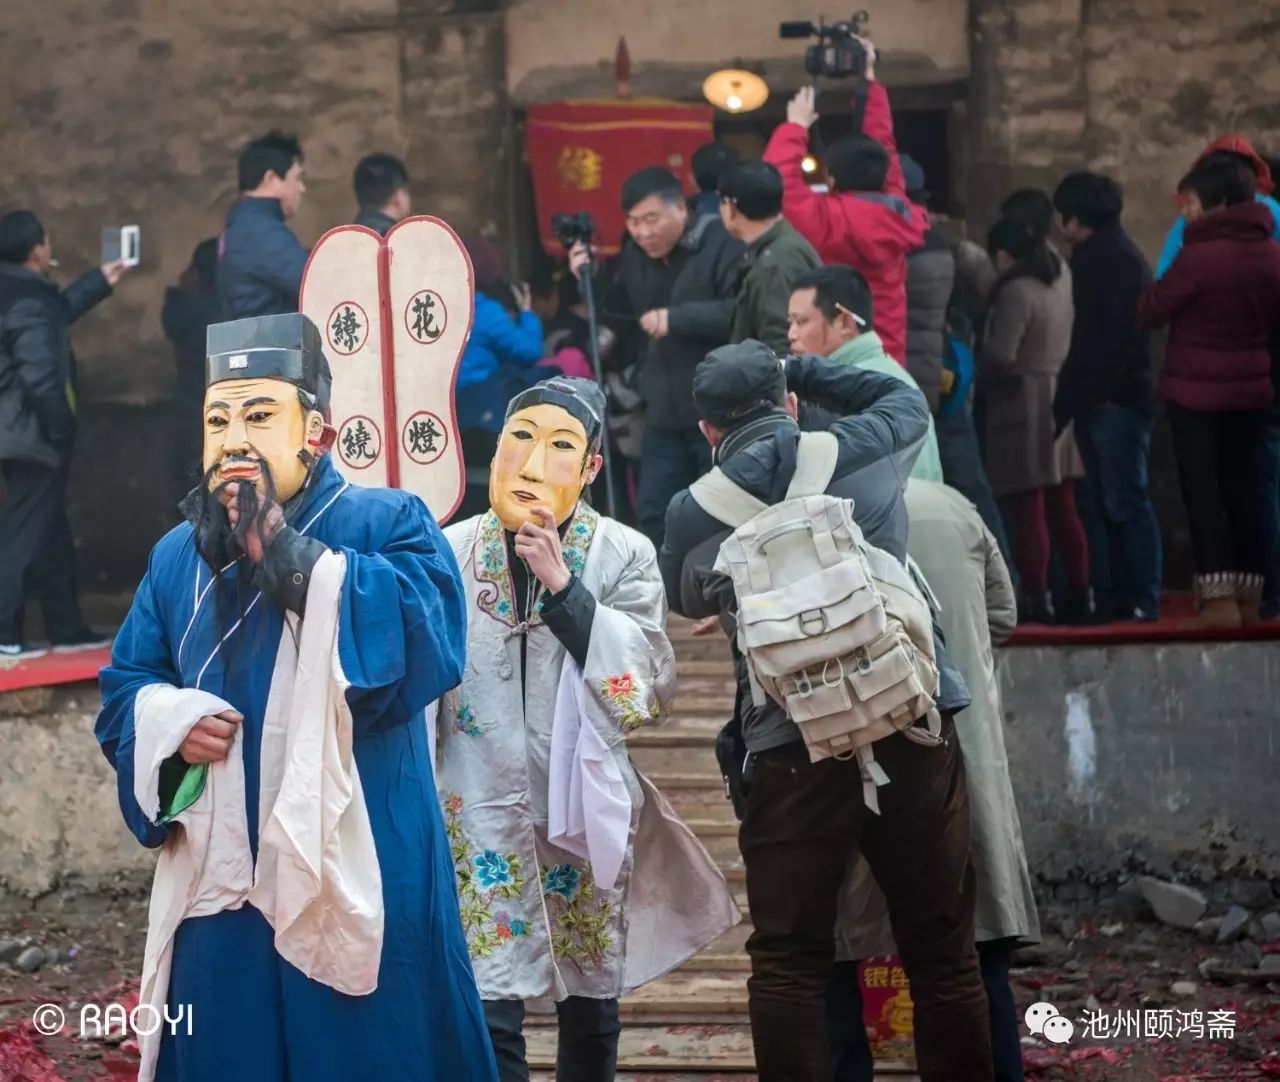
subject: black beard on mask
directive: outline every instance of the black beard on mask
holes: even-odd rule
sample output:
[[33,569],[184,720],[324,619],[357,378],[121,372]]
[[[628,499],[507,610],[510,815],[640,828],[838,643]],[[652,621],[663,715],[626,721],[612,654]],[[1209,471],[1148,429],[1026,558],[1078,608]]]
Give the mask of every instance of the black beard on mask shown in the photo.
[[[196,550],[218,577],[225,567],[247,553],[246,537],[251,528],[263,525],[267,509],[276,501],[275,488],[269,465],[262,458],[238,457],[217,463],[206,472],[200,483],[193,522]],[[213,477],[219,468],[237,464],[254,466],[260,472],[264,494],[261,498],[255,485],[245,482],[226,481],[210,489]],[[236,502],[238,513],[238,525],[232,529],[228,512],[222,501],[222,496],[230,484],[239,484]]]
[[[219,463],[206,472],[199,487],[192,495],[194,504],[190,517],[194,530],[194,541],[197,552],[209,566],[213,575],[212,589],[216,622],[226,636],[247,615],[253,594],[258,588],[258,570],[246,564],[237,569],[234,592],[224,576],[231,566],[247,554],[247,534],[255,525],[261,528],[271,505],[277,502],[275,488],[268,463],[256,457],[240,456]],[[263,496],[251,482],[222,482],[211,490],[209,486],[218,468],[235,464],[252,465],[260,471]],[[220,498],[229,484],[239,484],[236,499],[238,526],[232,530],[229,515]],[[244,635],[232,635],[223,652],[224,670],[229,673],[242,646]]]

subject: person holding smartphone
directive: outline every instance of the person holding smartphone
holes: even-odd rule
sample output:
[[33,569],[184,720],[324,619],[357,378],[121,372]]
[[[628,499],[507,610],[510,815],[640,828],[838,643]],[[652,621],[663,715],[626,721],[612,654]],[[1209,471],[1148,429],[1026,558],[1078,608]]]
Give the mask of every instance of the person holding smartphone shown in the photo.
[[0,659],[44,654],[23,641],[23,612],[28,594],[38,597],[43,607],[46,631],[56,651],[100,645],[110,640],[87,627],[78,604],[73,540],[65,509],[66,487],[76,430],[75,363],[69,340],[70,325],[111,293],[128,268],[118,260],[88,271],[62,290],[47,272],[55,266],[49,233],[36,215],[23,209],[0,216],[0,464],[8,494],[0,513]]

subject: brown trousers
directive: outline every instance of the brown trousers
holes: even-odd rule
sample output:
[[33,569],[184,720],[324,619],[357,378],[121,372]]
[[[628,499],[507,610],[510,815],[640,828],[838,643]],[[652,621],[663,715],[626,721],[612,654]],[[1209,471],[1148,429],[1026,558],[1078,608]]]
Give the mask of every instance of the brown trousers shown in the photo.
[[752,962],[748,1003],[760,1082],[830,1082],[832,1075],[825,997],[834,961],[837,906],[850,854],[862,852],[883,893],[913,997],[917,1067],[922,1082],[991,1082],[993,1075],[987,1003],[975,948],[975,875],[970,856],[970,821],[963,765],[953,723],[943,723],[943,746],[921,747],[899,734],[875,743],[875,756],[891,781],[879,789],[880,816],[865,808],[858,762],[829,759],[813,764],[800,742],[759,754],[740,834],[753,930],[746,946]]

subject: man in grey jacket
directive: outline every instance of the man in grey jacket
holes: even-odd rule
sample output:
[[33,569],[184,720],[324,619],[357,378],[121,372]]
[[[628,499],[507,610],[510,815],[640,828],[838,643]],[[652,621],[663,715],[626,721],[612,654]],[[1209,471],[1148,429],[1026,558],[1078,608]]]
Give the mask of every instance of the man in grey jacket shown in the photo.
[[[974,944],[975,881],[971,857],[968,797],[952,717],[968,704],[968,692],[935,633],[940,677],[937,706],[943,717],[943,744],[924,748],[900,732],[875,743],[875,756],[893,780],[880,794],[880,814],[871,815],[863,802],[861,768],[855,759],[810,761],[800,730],[777,704],[753,705],[744,660],[731,633],[743,734],[751,765],[740,839],[754,930],[746,946],[753,965],[748,996],[757,1066],[761,1082],[830,1082],[832,1071],[826,1011],[827,986],[834,962],[836,908],[846,868],[859,852],[867,859],[888,900],[917,1010],[916,1048],[923,1082],[990,1082],[992,1067],[987,1012]],[[784,368],[761,342],[749,341],[713,351],[696,372],[692,392],[717,463],[730,479],[769,505],[782,501],[795,471],[800,429],[824,429],[837,437],[839,454],[828,494],[852,500],[856,520],[868,541],[904,561],[908,529],[902,486],[928,427],[927,404],[918,390],[891,376],[813,357],[789,358]],[[659,562],[671,609],[688,617],[718,616],[727,633],[733,626],[735,602],[731,581],[711,570],[729,529],[684,491],[672,501]]]

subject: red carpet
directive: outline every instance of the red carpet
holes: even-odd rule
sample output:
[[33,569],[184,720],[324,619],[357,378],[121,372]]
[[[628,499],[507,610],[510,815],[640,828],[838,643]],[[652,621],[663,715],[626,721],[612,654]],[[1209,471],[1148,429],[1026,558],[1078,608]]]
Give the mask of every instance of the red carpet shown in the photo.
[[[1012,646],[1066,646],[1280,639],[1280,621],[1269,621],[1252,628],[1233,631],[1187,631],[1179,625],[1194,613],[1191,595],[1173,594],[1165,597],[1160,621],[1152,623],[1124,623],[1074,627],[1023,624],[1008,643]],[[0,693],[31,688],[93,680],[110,659],[109,647],[64,654],[52,654],[16,663],[0,662]]]
[[110,647],[102,647],[68,653],[50,654],[18,662],[0,661],[0,693],[28,688],[49,686],[97,679],[98,671],[110,661]]
[[1029,624],[1020,626],[1010,640],[1010,646],[1099,645],[1208,641],[1227,641],[1280,639],[1280,621],[1269,621],[1247,629],[1214,631],[1182,629],[1181,623],[1195,614],[1192,595],[1177,593],[1164,595],[1160,620],[1150,623],[1120,623],[1089,626],[1057,626]]

